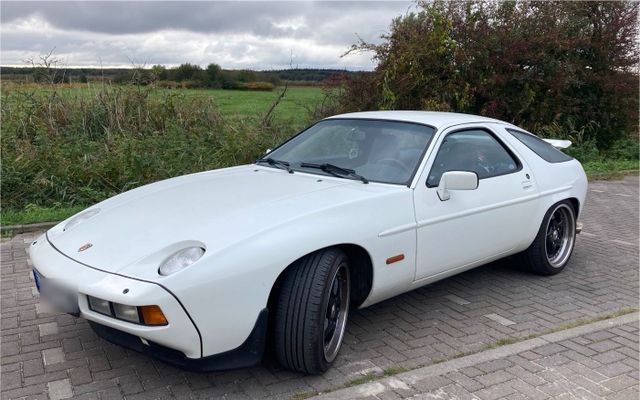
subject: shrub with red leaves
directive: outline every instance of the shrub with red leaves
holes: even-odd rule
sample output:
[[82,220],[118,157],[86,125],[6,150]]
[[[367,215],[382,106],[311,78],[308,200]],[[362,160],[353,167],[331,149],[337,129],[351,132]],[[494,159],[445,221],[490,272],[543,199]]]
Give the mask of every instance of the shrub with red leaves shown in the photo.
[[419,11],[395,19],[381,44],[357,43],[348,52],[371,51],[378,65],[372,73],[344,79],[342,93],[337,102],[339,111],[386,109],[411,109],[453,111],[484,115],[512,122],[534,131],[565,130],[584,132],[587,126],[588,140],[596,141],[599,148],[606,148],[618,138],[638,135],[638,32],[637,23],[639,3],[628,1],[611,2],[489,1],[455,2],[419,2]]

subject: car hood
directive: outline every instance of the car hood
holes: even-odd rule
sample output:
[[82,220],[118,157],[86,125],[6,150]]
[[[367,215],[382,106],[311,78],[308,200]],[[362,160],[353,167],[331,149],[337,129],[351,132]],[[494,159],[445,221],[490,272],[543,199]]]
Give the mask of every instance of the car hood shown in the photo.
[[183,176],[144,186],[111,198],[90,208],[101,210],[97,214],[65,231],[64,227],[69,220],[62,222],[47,233],[49,242],[68,257],[95,268],[128,275],[127,268],[159,253],[163,259],[172,252],[189,245],[202,246],[210,254],[287,221],[299,218],[316,210],[373,196],[385,190],[394,190],[390,185],[365,185],[358,181],[301,173],[290,174],[283,170],[260,166],[247,165]]

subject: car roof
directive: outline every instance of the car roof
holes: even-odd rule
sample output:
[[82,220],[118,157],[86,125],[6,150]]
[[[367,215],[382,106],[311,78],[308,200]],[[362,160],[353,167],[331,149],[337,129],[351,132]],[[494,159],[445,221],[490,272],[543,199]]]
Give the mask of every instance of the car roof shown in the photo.
[[481,123],[498,123],[511,125],[509,123],[496,119],[468,114],[448,112],[416,111],[369,111],[365,112],[360,112],[348,113],[332,116],[326,119],[346,118],[361,119],[373,119],[398,121],[419,123],[429,125],[439,129],[458,124],[483,122]]

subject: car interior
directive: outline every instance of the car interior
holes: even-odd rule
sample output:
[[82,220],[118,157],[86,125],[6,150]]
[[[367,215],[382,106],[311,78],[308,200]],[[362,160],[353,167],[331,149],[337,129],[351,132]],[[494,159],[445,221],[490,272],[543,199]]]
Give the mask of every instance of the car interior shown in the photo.
[[476,172],[479,179],[502,175],[516,171],[518,164],[514,159],[490,134],[484,131],[475,130],[466,132],[454,133],[446,137],[441,145],[431,170],[427,183],[429,187],[437,186],[443,173],[449,171],[469,171]]
[[[377,122],[364,120],[353,123],[353,121],[339,121],[343,124],[333,124],[317,130],[302,143],[288,151],[284,159],[291,162],[294,168],[302,162],[318,164],[328,163],[352,170],[372,181],[402,184],[407,184],[411,178],[434,132],[433,128],[415,124],[392,122]],[[278,149],[274,153],[274,157],[278,156]]]

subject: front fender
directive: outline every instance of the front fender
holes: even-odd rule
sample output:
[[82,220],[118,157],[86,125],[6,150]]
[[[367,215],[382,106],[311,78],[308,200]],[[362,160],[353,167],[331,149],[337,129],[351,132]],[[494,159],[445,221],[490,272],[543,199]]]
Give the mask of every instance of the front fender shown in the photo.
[[[404,231],[394,235],[380,237],[378,233],[413,222],[414,218],[411,189],[405,188],[385,195],[319,209],[315,211],[256,232],[237,242],[208,256],[203,262],[188,268],[163,282],[184,304],[202,333],[204,356],[231,350],[241,345],[249,335],[261,310],[266,307],[271,290],[276,280],[286,267],[298,259],[316,250],[339,244],[353,244],[363,247],[369,252],[373,266],[373,286],[367,304],[392,296],[405,290],[413,279],[415,271],[415,231]],[[386,259],[397,254],[404,254],[405,260],[386,266]]]

